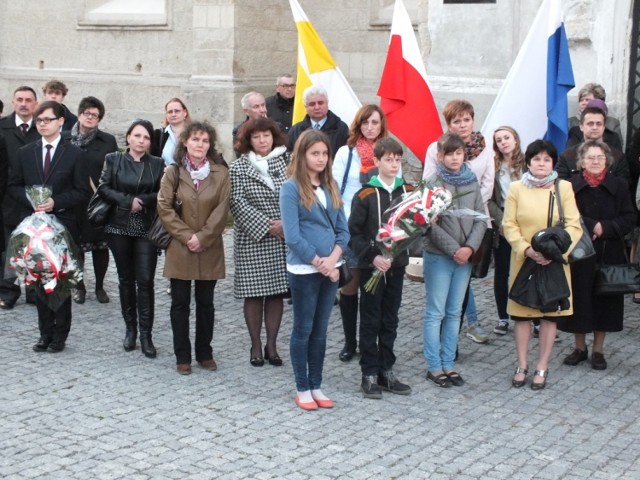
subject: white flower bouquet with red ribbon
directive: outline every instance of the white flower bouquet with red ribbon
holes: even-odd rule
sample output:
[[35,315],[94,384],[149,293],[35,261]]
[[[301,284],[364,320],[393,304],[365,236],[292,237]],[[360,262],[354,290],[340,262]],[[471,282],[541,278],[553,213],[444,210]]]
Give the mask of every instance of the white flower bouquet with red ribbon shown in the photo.
[[[378,231],[376,239],[381,248],[382,254],[386,259],[391,260],[410,247],[412,243],[425,234],[431,223],[451,206],[453,198],[449,191],[439,186],[429,187],[427,183],[423,181],[418,184],[414,191],[404,195],[399,202],[394,204],[385,211],[385,216],[390,212],[386,223]],[[370,292],[375,292],[383,273],[376,269],[365,285],[365,291]]]
[[[6,278],[17,278],[22,284],[39,286],[36,291],[54,311],[71,295],[72,290],[82,278],[82,271],[78,261],[77,248],[68,230],[55,216],[37,210],[33,214],[23,220],[12,233],[7,247]],[[51,197],[51,190],[44,186],[33,186],[26,189],[27,196],[35,208]]]

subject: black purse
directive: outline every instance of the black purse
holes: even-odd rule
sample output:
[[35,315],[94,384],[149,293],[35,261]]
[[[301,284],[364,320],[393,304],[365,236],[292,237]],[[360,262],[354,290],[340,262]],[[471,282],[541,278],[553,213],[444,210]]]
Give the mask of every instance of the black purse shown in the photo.
[[486,228],[483,238],[479,247],[473,254],[471,258],[472,267],[471,276],[473,278],[484,278],[487,276],[491,261],[494,239],[494,235],[495,231],[491,228]]
[[[568,256],[568,263],[572,263],[592,257],[596,254],[590,234],[587,229],[582,217],[580,215],[580,224],[582,228],[582,235],[578,242]],[[560,220],[558,225],[565,229],[565,219],[557,180],[555,183],[555,189],[557,200]]]
[[[89,224],[95,227],[103,227],[107,224],[113,205],[101,198],[91,176],[89,179],[91,188],[94,192],[87,206],[87,219]],[[114,166],[113,172],[111,178],[112,182],[115,186],[115,181],[122,157],[122,152],[115,152],[117,155],[117,165]]]
[[[156,211],[154,219],[148,232],[147,236],[156,247],[163,250],[167,249],[171,242],[173,237],[171,235],[166,229],[159,216]],[[175,212],[180,216],[182,209],[182,202],[177,199],[177,191],[179,184],[179,170],[177,165],[175,165],[176,170],[176,174],[173,191],[173,198],[172,205]]]
[[594,280],[593,289],[594,294],[602,296],[613,295],[617,295],[640,292],[640,265],[630,263],[628,255],[621,236],[623,251],[626,261],[624,264],[609,265],[599,265],[596,269]]

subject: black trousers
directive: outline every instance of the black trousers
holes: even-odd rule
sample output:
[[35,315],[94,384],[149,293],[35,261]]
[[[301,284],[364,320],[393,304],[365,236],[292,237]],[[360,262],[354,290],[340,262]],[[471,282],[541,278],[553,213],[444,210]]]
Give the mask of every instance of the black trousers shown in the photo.
[[36,296],[36,306],[38,314],[38,324],[41,336],[56,341],[66,341],[70,330],[72,318],[72,300],[70,295],[57,310],[52,310],[43,299],[44,292],[39,292]]
[[509,271],[510,267],[511,246],[503,236],[499,234],[499,242],[498,247],[494,249],[494,264],[495,268],[494,275],[494,293],[499,319],[508,319],[507,306],[509,289],[508,284]]
[[[189,325],[191,294],[191,280],[170,279],[172,304],[171,302],[170,316],[173,333],[174,350],[177,364],[190,364],[192,360],[192,352],[189,331]],[[195,280],[195,305],[196,309],[195,338],[195,357],[198,362],[213,359],[211,343],[213,334],[215,311],[213,303],[214,291],[217,281]]]
[[379,283],[374,293],[365,292],[364,286],[373,274],[373,270],[361,269],[360,286],[360,320],[359,341],[361,356],[360,363],[362,375],[376,375],[380,372],[391,370],[395,363],[396,357],[393,350],[399,321],[398,312],[401,304],[404,279],[404,268],[397,268],[389,270]]

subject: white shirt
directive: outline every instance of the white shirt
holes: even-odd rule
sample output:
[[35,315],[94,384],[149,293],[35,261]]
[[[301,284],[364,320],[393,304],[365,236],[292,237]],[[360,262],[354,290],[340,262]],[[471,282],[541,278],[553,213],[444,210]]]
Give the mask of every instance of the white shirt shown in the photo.
[[27,131],[28,130],[31,128],[33,121],[33,117],[27,121],[23,121],[16,113],[15,118],[15,122],[16,126],[21,128],[21,125],[25,123],[28,125]]
[[170,125],[165,128],[164,132],[168,132],[168,138],[163,148],[161,155],[166,165],[170,165],[174,163],[174,158],[173,158],[177,142],[175,135]]
[[42,151],[43,167],[44,169],[44,164],[47,152],[47,148],[46,147],[47,145],[51,145],[52,147],[50,151],[50,156],[52,161],[55,154],[56,149],[62,137],[59,135],[53,142],[49,143],[48,144],[44,138],[42,138]]

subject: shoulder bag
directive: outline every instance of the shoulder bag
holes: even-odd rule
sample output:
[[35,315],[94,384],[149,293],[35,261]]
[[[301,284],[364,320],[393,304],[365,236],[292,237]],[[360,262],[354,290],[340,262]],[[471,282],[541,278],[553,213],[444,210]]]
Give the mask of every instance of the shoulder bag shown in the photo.
[[[594,294],[602,296],[613,295],[617,295],[640,292],[640,267],[637,263],[631,264],[625,247],[623,237],[618,233],[619,237],[622,242],[622,249],[627,263],[612,265],[599,265],[596,269],[593,288]],[[606,246],[606,240],[603,250],[603,257]]]
[[[95,227],[103,227],[107,224],[113,205],[102,198],[98,193],[97,189],[91,177],[89,179],[93,194],[87,206],[87,219],[89,224]],[[116,162],[112,174],[112,183],[116,177],[116,173],[119,167],[122,155],[119,151],[116,157]]]
[[[590,234],[587,229],[582,217],[581,215],[579,219],[582,230],[582,234],[578,242],[568,256],[568,262],[572,263],[592,257],[596,254]],[[565,229],[565,218],[560,193],[558,180],[555,183],[555,191],[557,199],[560,220],[558,225]]]
[[[163,250],[167,249],[172,240],[172,237],[166,229],[160,217],[156,211],[155,217],[149,230],[147,236],[156,247]],[[181,215],[182,207],[182,202],[177,199],[177,191],[179,184],[179,167],[175,164],[174,166],[176,170],[176,175],[174,183],[172,205],[175,212],[179,215]]]

